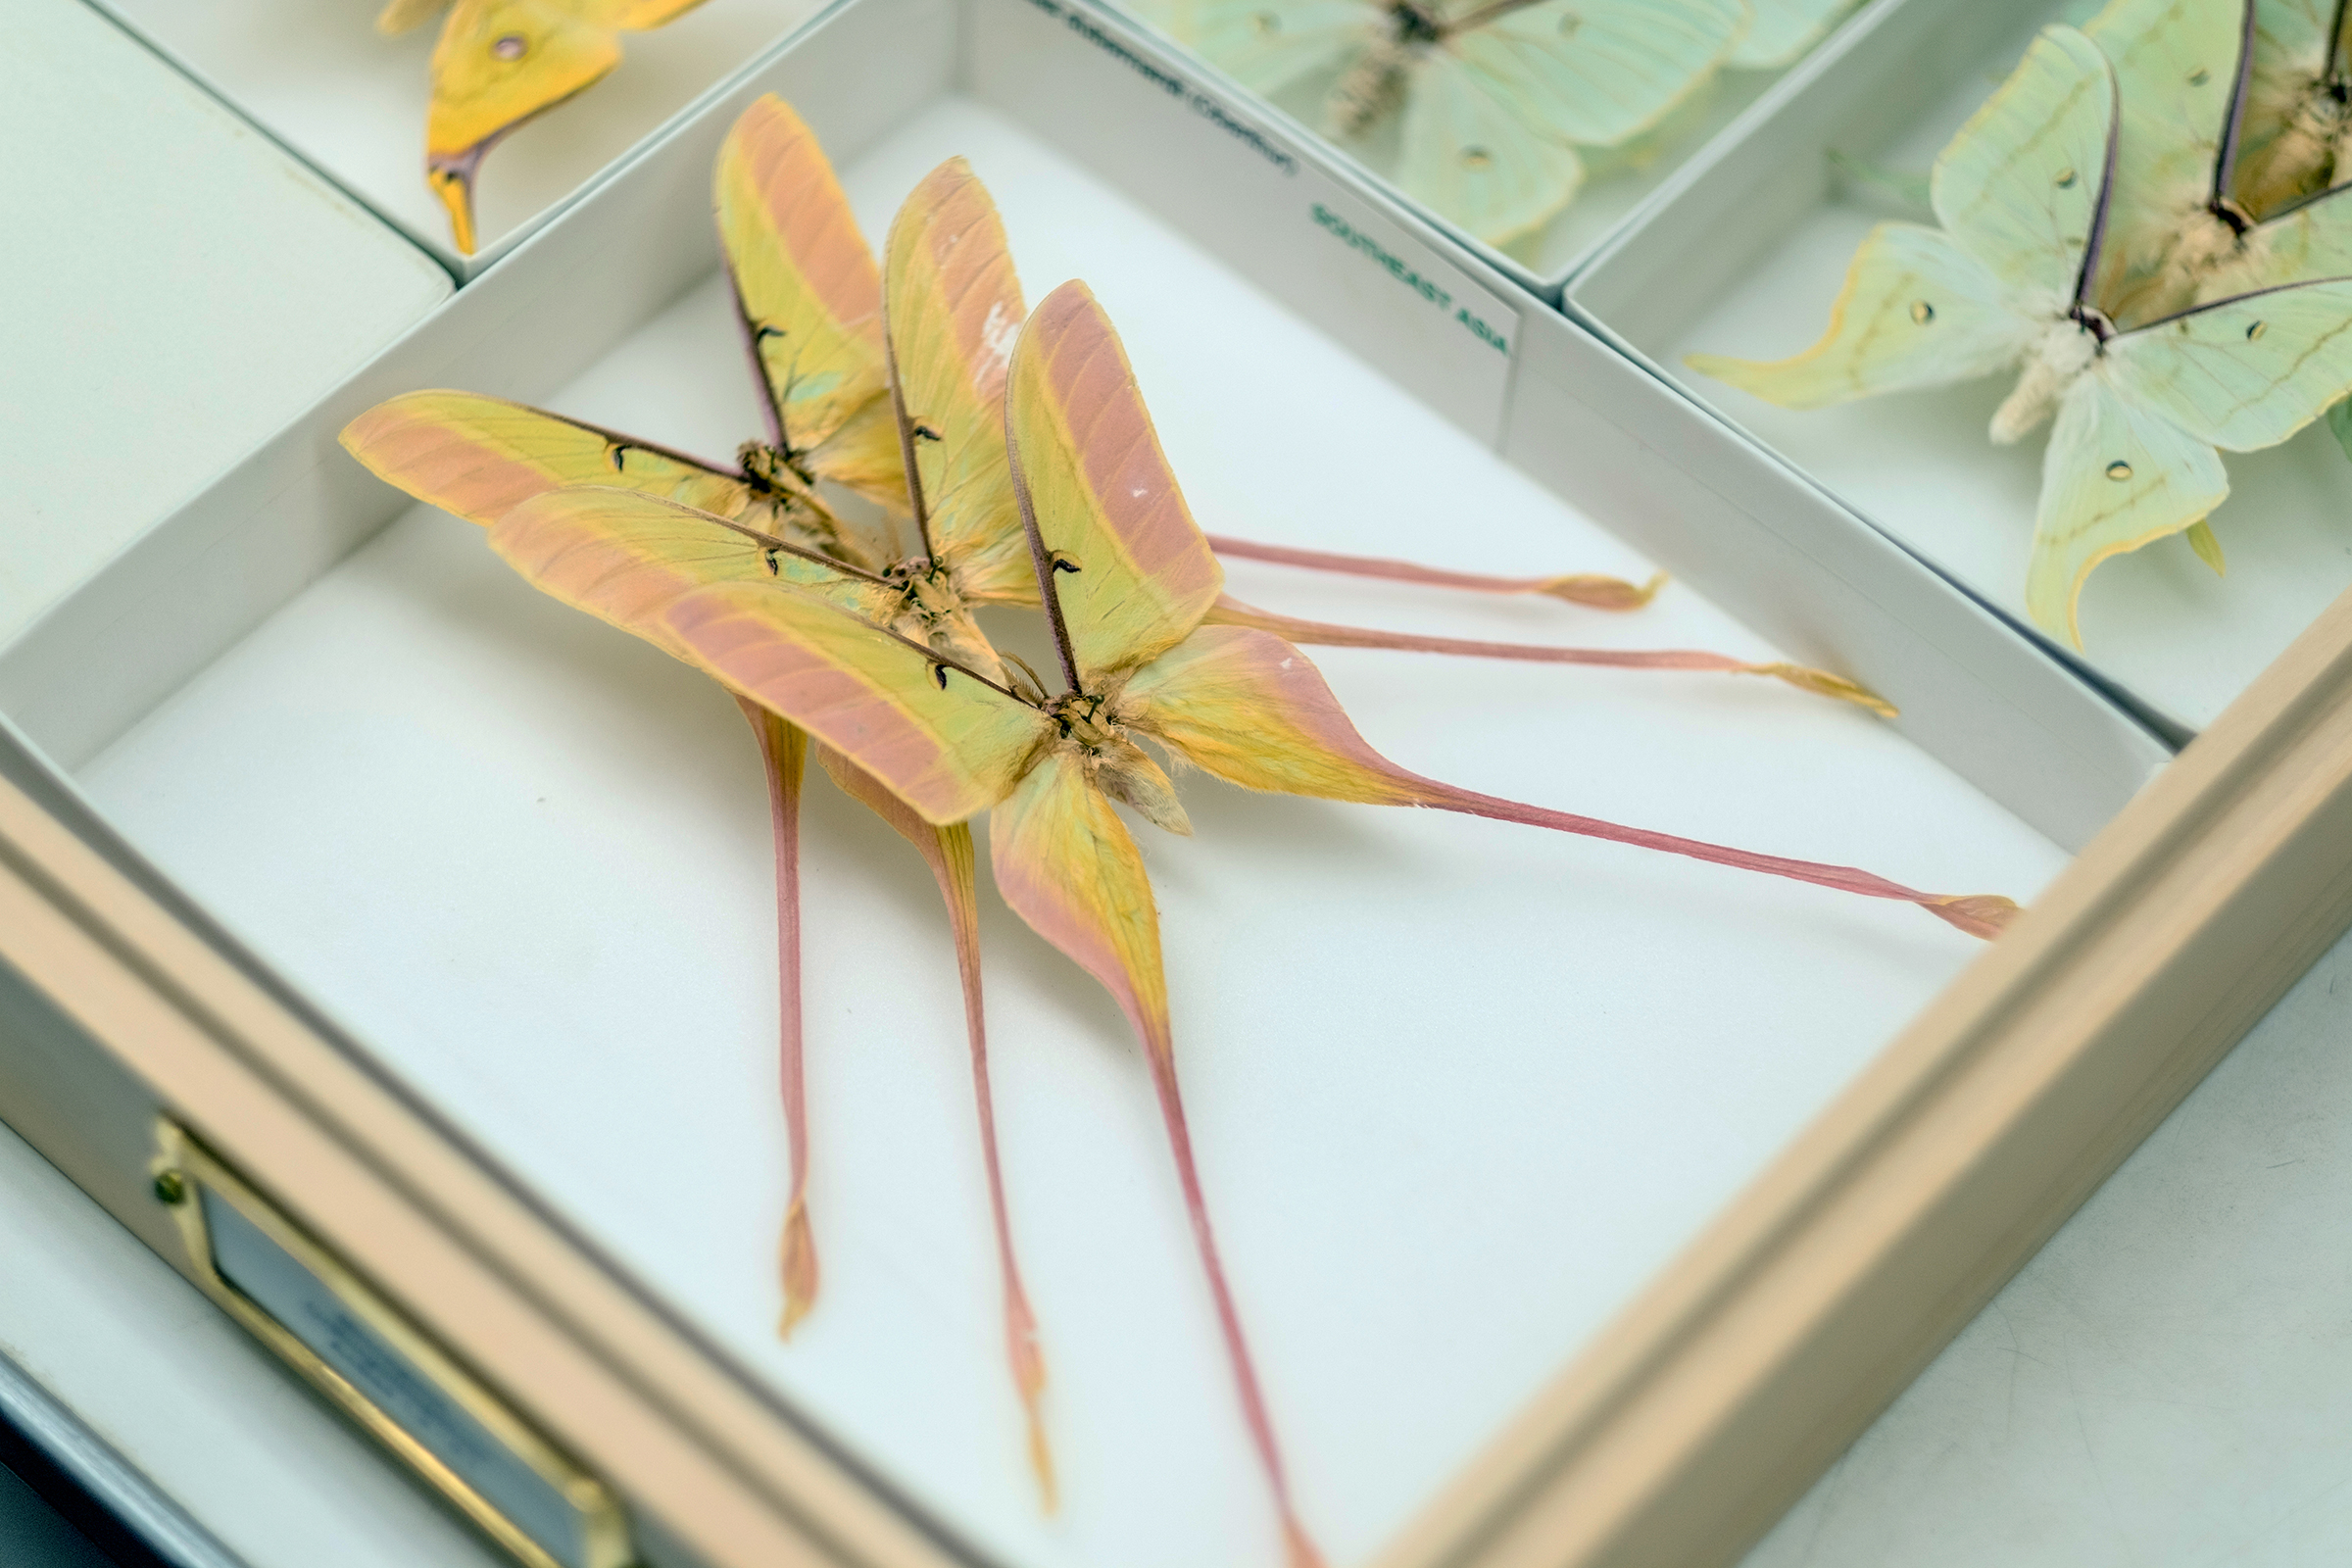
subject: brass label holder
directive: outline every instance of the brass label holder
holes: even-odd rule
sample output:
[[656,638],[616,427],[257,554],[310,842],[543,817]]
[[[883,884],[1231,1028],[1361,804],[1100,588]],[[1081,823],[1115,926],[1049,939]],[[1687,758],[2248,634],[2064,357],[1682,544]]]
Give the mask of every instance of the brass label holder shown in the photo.
[[564,1454],[409,1319],[175,1121],[160,1118],[152,1168],[155,1196],[173,1213],[196,1280],[212,1298],[325,1396],[405,1461],[416,1474],[527,1568],[627,1568],[635,1561],[624,1512],[612,1492]]

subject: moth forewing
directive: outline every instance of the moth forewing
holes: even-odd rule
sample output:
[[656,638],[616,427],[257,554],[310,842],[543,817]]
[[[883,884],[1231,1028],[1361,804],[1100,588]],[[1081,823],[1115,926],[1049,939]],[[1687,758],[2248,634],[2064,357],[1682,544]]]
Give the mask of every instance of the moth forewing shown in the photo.
[[1084,282],[1063,283],[1038,305],[1015,345],[1006,408],[1007,440],[1036,532],[1031,538],[1042,591],[1064,626],[1078,688],[1140,663],[1176,643],[1200,622],[1222,590],[1223,570],[1191,516],[1142,400],[1131,366],[1110,322]]
[[903,451],[926,503],[925,550],[964,598],[976,601],[1028,598],[1032,587],[1027,551],[1019,530],[1003,432],[1003,407],[1010,350],[1026,312],[1003,225],[985,187],[960,158],[935,169],[906,199],[892,225],[884,256],[886,335],[900,407]]
[[711,463],[605,428],[504,400],[451,390],[425,390],[395,396],[353,418],[339,434],[340,444],[379,477],[421,500],[487,528],[516,505],[548,490],[578,484],[625,486],[723,516],[737,516],[754,508],[753,494],[741,477]]
[[1851,8],[1852,0],[1752,0],[1752,19],[1726,63],[1733,70],[1778,70],[1793,64],[1828,32],[1842,13]]
[[1931,172],[1931,200],[1940,224],[2004,284],[2062,289],[2070,301],[2080,304],[2104,215],[2116,142],[2117,100],[2111,68],[2096,44],[2069,26],[2043,28],[2018,67],[1937,156]]
[[754,102],[730,128],[713,172],[714,205],[727,270],[774,417],[779,457],[811,482],[827,478],[895,513],[906,510],[905,476],[889,407],[882,342],[880,274],[827,158],[805,122],[781,100],[770,94]]
[[870,618],[887,613],[898,596],[891,584],[748,526],[640,493],[607,487],[573,487],[537,496],[511,511],[488,532],[489,545],[536,588],[684,658],[666,636],[662,616],[671,601],[698,588],[718,582],[789,583]]

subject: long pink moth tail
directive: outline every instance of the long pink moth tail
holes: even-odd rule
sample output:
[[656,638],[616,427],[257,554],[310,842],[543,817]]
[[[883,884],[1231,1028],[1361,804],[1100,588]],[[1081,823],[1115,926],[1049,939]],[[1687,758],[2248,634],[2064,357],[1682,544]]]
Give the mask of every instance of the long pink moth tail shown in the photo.
[[1010,1369],[1026,1414],[1029,1457],[1045,1511],[1052,1513],[1057,1508],[1057,1485],[1043,1410],[1047,1372],[1036,1322],[1018,1270],[999,1154],[982,999],[973,845],[967,824],[933,830],[934,849],[925,852],[950,913],[962,984],[971,1067],[987,1183],[996,1235],[1004,1296],[1004,1332]]
[[1958,929],[1984,940],[1996,938],[2020,911],[2013,900],[1997,895],[1942,895],[1920,892],[1862,869],[1760,854],[1509,801],[1433,781],[1397,768],[1392,775],[1414,790],[1413,804],[1604,840],[1823,886],[1855,895],[1912,903]]
[[1897,710],[1869,689],[1850,679],[1787,662],[1747,662],[1723,655],[1697,650],[1621,651],[1494,642],[1414,635],[1312,621],[1270,612],[1221,595],[1205,618],[1212,623],[1250,626],[1275,633],[1294,643],[1420,652],[1450,656],[1631,669],[1742,674],[1772,677],[1808,692],[1855,704],[1885,717],[1896,717]]
[[1209,534],[1208,542],[1217,555],[1345,574],[1500,595],[1543,595],[1591,608],[1614,612],[1633,611],[1647,604],[1666,580],[1662,573],[1640,585],[1606,574],[1571,574],[1544,577],[1512,577],[1456,571],[1387,559],[1319,552]]
[[1029,1457],[1046,1512],[1057,1508],[1057,1483],[1042,1405],[1048,1378],[1036,1322],[1018,1269],[1001,1165],[987,1047],[980,956],[974,847],[968,824],[935,827],[871,775],[835,750],[819,745],[819,761],[845,792],[861,802],[914,846],[934,874],[950,918],[961,983],[980,1137],[1003,1285],[1004,1334],[1010,1371],[1025,1412]]
[[1249,1439],[1258,1449],[1258,1459],[1282,1515],[1282,1538],[1289,1547],[1289,1568],[1322,1568],[1322,1559],[1292,1502],[1292,1482],[1282,1468],[1282,1450],[1275,1446],[1275,1423],[1265,1410],[1265,1394],[1258,1389],[1258,1369],[1249,1356],[1249,1340],[1242,1335],[1242,1316],[1225,1282],[1225,1265],[1216,1252],[1216,1231],[1209,1224],[1209,1199],[1200,1196],[1200,1169],[1193,1162],[1193,1136],[1183,1114],[1183,1098],[1176,1088],[1176,1054],[1162,1042],[1149,1042],[1145,1052],[1152,1063],[1152,1089],[1159,1091],[1159,1115],[1169,1132],[1169,1152],[1176,1156],[1176,1180],[1183,1185],[1183,1205],[1193,1218],[1193,1246],[1200,1250],[1200,1266],[1209,1280],[1209,1292],[1216,1302],[1216,1323],[1225,1337],[1225,1358],[1233,1364],[1233,1380],[1242,1399],[1242,1415],[1249,1424]]
[[750,700],[738,699],[760,746],[768,785],[776,883],[780,1041],[779,1087],[790,1151],[790,1195],[779,1253],[784,1302],[777,1332],[786,1339],[813,1305],[819,1283],[819,1267],[807,1206],[808,1138],[804,1067],[804,1028],[801,990],[800,892],[798,827],[807,742],[804,732]]
[[1288,1568],[1323,1568],[1323,1559],[1297,1514],[1270,1417],[1221,1260],[1200,1181],[1177,1079],[1173,1054],[1165,1040],[1147,1040],[1147,1054],[1200,1261],[1208,1283],[1250,1434],[1277,1504],[1287,1547]]

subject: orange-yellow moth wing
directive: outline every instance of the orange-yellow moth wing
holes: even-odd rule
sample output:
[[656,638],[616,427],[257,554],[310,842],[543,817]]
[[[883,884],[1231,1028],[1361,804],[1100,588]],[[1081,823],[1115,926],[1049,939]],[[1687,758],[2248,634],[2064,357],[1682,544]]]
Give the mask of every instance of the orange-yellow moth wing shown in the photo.
[[1148,1048],[1163,1060],[1172,1050],[1155,906],[1139,850],[1108,801],[1088,780],[1081,756],[1071,749],[1058,749],[1036,766],[990,817],[991,854],[994,878],[1005,903],[1043,937],[1077,962],[1111,993]]
[[458,250],[470,255],[476,247],[472,211],[472,187],[479,164],[493,144],[518,124],[591,85],[617,65],[622,55],[613,26],[563,0],[459,0],[440,32],[430,64],[432,86],[426,124],[427,181],[448,210]]
[[934,170],[907,198],[894,220],[886,247],[885,299],[889,344],[907,416],[915,430],[913,447],[934,553],[948,564],[962,596],[972,599],[1036,603],[1037,583],[1015,503],[1003,434],[1006,365],[1026,311],[1001,220],[989,193],[960,157]]
[[812,595],[790,587],[729,582],[697,590],[670,604],[662,616],[669,637],[710,673],[801,726],[876,777],[928,820],[944,825],[986,810],[1009,793],[1053,725],[1038,710],[943,663],[931,655]]
[[788,106],[770,94],[753,103],[732,126],[715,165],[714,197],[720,235],[743,322],[768,394],[771,437],[807,468],[899,511],[906,506],[904,472],[885,376],[879,270],[817,138]]
[[698,662],[670,640],[662,614],[672,603],[693,590],[715,583],[793,584],[864,614],[887,613],[888,593],[792,555],[772,554],[707,514],[635,492],[605,487],[576,487],[539,495],[514,508],[489,530],[488,543],[524,578],[551,596],[662,647],[691,662]]
[[1178,643],[1198,624],[1222,590],[1222,569],[1189,513],[1159,444],[1117,333],[1086,285],[1072,280],[1047,296],[1022,329],[1013,357],[1006,419],[1012,460],[1027,484],[1040,533],[1054,559],[1059,599],[1077,662],[1091,689],[1099,678],[1144,662]]
[[550,490],[579,484],[627,487],[723,516],[739,515],[752,500],[743,481],[697,460],[612,432],[504,400],[456,391],[427,390],[392,398],[354,418],[340,434],[341,444],[379,477],[420,499],[487,528],[523,501]]

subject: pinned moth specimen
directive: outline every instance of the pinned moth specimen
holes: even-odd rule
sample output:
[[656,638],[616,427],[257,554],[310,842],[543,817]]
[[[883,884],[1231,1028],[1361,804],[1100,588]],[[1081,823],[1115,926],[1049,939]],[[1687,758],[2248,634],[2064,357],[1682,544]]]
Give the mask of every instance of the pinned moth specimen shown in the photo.
[[1656,125],[1720,68],[1749,24],[1746,0],[1136,0],[1137,14],[1265,97],[1325,79],[1323,127],[1335,141],[1358,148],[1394,119],[1400,146],[1390,176],[1408,194],[1479,238],[1500,246],[1539,230],[1572,201],[1586,172],[1577,148],[1616,148]]
[[[1004,356],[1024,310],[993,204],[959,161],[942,167],[909,199],[889,244],[893,330],[883,330],[884,280],[815,137],[787,106],[769,97],[752,105],[731,130],[716,165],[713,199],[739,316],[759,379],[768,438],[744,444],[733,471],[662,447],[496,399],[456,392],[408,393],[362,415],[343,431],[343,444],[374,472],[418,498],[490,528],[525,499],[570,484],[627,485],[698,509],[648,527],[606,523],[598,541],[617,569],[810,586],[853,612],[1003,680],[1005,671],[969,613],[973,603],[1036,601],[1000,434]],[[782,1077],[795,1171],[784,1256],[787,1330],[812,1304],[818,1276],[805,1191],[807,1129],[801,1083],[796,895],[780,880],[784,1009]],[[800,765],[761,730],[778,798],[779,874],[791,875]],[[1573,578],[1532,587],[1600,600],[1641,591],[1607,578]],[[891,514],[905,514],[915,534],[910,549]],[[923,501],[907,490],[909,451]],[[640,633],[625,612],[598,610]]]
[[[754,104],[734,126],[717,162],[714,202],[739,312],[761,389],[769,438],[743,446],[734,471],[656,445],[499,400],[455,392],[410,393],[363,414],[343,431],[343,444],[375,472],[413,495],[492,529],[492,543],[543,589],[674,652],[641,611],[694,582],[795,583],[1001,681],[1006,671],[969,614],[973,603],[1035,603],[1036,589],[1004,462],[1001,414],[1005,350],[1024,311],[1000,223],[985,191],[959,160],[941,167],[908,199],[888,243],[889,332],[883,329],[884,281],[813,134],[772,97]],[[820,1278],[807,1188],[809,1141],[799,989],[798,816],[805,750],[798,730],[754,715],[770,787],[778,890],[780,1088],[792,1163],[781,1260],[786,1334],[813,1306]],[[848,792],[873,806],[920,850],[941,883],[957,943],[1004,1285],[1008,1358],[1028,1415],[1033,1462],[1048,1499],[1054,1490],[1042,1420],[1043,1359],[1017,1271],[995,1159],[966,830],[921,824],[819,747],[819,759]],[[1646,599],[1645,591],[1604,576],[1510,581],[1344,557],[1316,557],[1309,564],[1491,592],[1535,592],[1613,608]],[[1706,653],[1624,654],[1440,642],[1441,650],[1678,668],[1750,670],[1869,704],[1860,687],[1797,666],[1750,665]],[[700,510],[622,515],[592,506],[513,521],[517,503],[579,482],[633,486]],[[893,513],[906,514],[914,548],[900,540]]]
[[[658,28],[703,0],[456,0],[431,57],[431,91],[426,129],[426,179],[449,213],[456,248],[467,256],[477,250],[472,191],[481,162],[495,143],[527,120],[585,90],[621,62],[620,33]],[[375,25],[386,34],[405,31],[435,16],[448,0],[389,0]]]
[[[364,414],[344,431],[344,444],[374,471],[413,494],[489,527],[491,545],[536,586],[684,658],[679,643],[654,616],[661,607],[695,587],[734,583],[755,594],[811,593],[957,669],[1043,701],[1042,682],[1001,661],[968,615],[973,603],[1038,603],[1003,434],[1005,357],[1024,311],[994,205],[959,160],[923,180],[892,226],[885,270],[876,269],[813,138],[783,104],[765,99],[739,121],[718,163],[717,205],[742,320],[766,396],[772,435],[742,450],[736,471],[510,403],[459,393],[413,393]],[[1040,1410],[1044,1374],[1033,1318],[1019,1285],[993,1145],[967,829],[926,822],[822,744],[817,757],[847,791],[878,810],[927,858],[949,906],[963,981],[987,1171],[1004,1278],[1006,1339],[1042,1488],[1054,1492]],[[776,854],[782,1044],[779,1072],[793,1165],[782,1260],[787,1332],[814,1300],[819,1277],[806,1193],[808,1140],[799,996],[798,811],[806,744],[798,727],[750,709],[767,767]],[[1494,593],[1541,593],[1615,607],[1641,603],[1650,590],[1605,578],[1509,579],[1241,544],[1238,549],[1290,563]],[[1847,682],[1790,665],[1747,665],[1707,653],[1589,654],[1307,627],[1337,640],[1661,667],[1750,670],[1867,704],[1876,701]],[[1211,615],[1296,625],[1218,597]]]
[[[1917,906],[1969,934],[1990,939],[2016,911],[2005,898],[1925,894],[1856,869],[1764,856],[1508,802],[1430,780],[1393,764],[1363,742],[1304,654],[1272,632],[1205,622],[1222,590],[1222,569],[1184,506],[1114,331],[1084,284],[1067,283],[1048,297],[1021,330],[1004,413],[1013,485],[1062,679],[1058,695],[1000,681],[798,588],[726,581],[638,609],[716,677],[841,753],[932,823],[959,823],[988,810],[994,877],[1008,906],[1111,991],[1144,1047],[1247,1426],[1280,1512],[1294,1564],[1319,1561],[1291,1502],[1279,1450],[1200,1191],[1182,1105],[1152,896],[1138,850],[1111,803],[1178,834],[1191,828],[1169,777],[1142,742],[1244,788],[1367,804],[1434,808],[1620,842]],[[561,537],[585,511],[610,518],[635,514],[654,526],[684,509],[650,496],[609,489],[544,495],[515,509],[497,533]],[[508,557],[525,571],[550,569],[511,548]]]
[[2110,557],[2199,526],[2230,491],[2218,450],[2253,451],[2282,442],[2352,389],[2352,278],[2255,289],[2124,324],[2098,290],[2121,193],[2116,76],[2096,44],[2073,27],[2046,27],[2011,76],[1939,154],[1931,176],[1932,201],[1942,227],[1885,222],[1874,229],[1851,264],[1826,335],[1809,350],[1775,364],[1692,354],[1690,367],[1783,407],[1805,409],[2016,370],[2020,379],[1991,421],[1991,439],[2012,444],[2054,414],[2034,526],[2025,604],[2037,625],[2080,646],[2079,598],[2091,569]]

